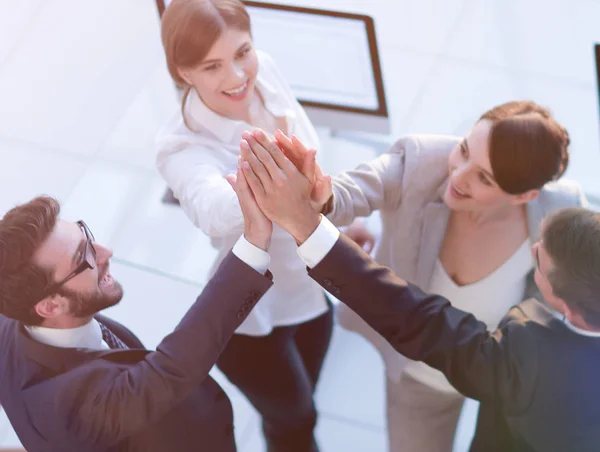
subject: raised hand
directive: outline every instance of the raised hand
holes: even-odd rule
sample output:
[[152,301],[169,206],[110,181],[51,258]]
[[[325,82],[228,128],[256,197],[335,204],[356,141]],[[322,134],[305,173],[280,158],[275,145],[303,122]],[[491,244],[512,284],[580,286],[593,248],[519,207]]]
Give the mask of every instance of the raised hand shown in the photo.
[[255,246],[265,251],[267,251],[270,244],[273,227],[272,221],[265,216],[258,205],[254,197],[244,174],[238,165],[237,175],[228,175],[226,178],[233,188],[237,195],[244,218],[245,227],[244,232],[244,237]]
[[[332,186],[330,177],[325,177],[318,163],[310,168],[306,168],[306,157],[309,152],[316,152],[316,150],[306,148],[302,142],[296,136],[288,137],[282,131],[278,130],[275,134],[276,143],[279,147],[300,172],[313,181],[313,189],[311,193],[311,201],[315,207],[318,207],[320,212],[323,212],[323,208],[327,203],[332,195]],[[266,143],[255,135],[255,137],[264,147]],[[311,174],[307,173],[312,170]]]
[[312,203],[311,196],[314,186],[312,179],[314,174],[316,163],[314,150],[307,151],[303,167],[308,177],[299,171],[296,167],[283,153],[276,143],[272,140],[261,130],[256,130],[252,133],[245,131],[240,145],[242,157],[242,169],[250,188],[259,207],[266,216],[292,234],[300,244],[308,238],[320,223],[320,209]]

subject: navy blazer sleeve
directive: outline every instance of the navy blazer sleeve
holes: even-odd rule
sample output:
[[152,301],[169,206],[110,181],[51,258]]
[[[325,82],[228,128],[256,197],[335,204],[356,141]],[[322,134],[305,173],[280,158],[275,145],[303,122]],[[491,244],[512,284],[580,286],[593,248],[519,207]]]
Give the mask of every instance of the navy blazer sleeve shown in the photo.
[[35,412],[29,413],[41,435],[60,441],[55,435],[62,435],[66,430],[81,443],[81,450],[99,450],[107,448],[159,419],[194,390],[209,373],[226,344],[253,306],[272,285],[271,277],[259,274],[230,252],[198,298],[172,333],[165,337],[154,352],[147,353],[139,363],[125,366],[98,359],[23,391],[28,406],[36,406]]
[[485,324],[470,314],[452,307],[449,301],[438,295],[427,294],[417,287],[402,280],[387,268],[377,264],[358,246],[342,234],[332,250],[310,273],[311,277],[352,309],[380,334],[400,353],[411,359],[422,361],[443,372],[452,384],[464,395],[482,401],[500,402],[505,410],[517,411],[527,406],[533,396],[537,365],[536,341],[527,327],[520,310],[514,309],[504,318],[498,330],[490,334]]

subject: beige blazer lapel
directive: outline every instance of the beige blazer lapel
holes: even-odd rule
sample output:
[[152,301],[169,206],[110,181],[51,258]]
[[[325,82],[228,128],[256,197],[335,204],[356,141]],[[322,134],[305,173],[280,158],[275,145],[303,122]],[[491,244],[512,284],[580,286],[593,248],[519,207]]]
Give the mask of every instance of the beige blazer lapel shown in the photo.
[[442,197],[446,187],[447,183],[443,183],[438,192],[439,199],[426,205],[423,220],[423,226],[420,240],[417,267],[416,284],[424,290],[428,290],[429,285],[433,272],[445,234],[450,213],[449,209],[443,201]]

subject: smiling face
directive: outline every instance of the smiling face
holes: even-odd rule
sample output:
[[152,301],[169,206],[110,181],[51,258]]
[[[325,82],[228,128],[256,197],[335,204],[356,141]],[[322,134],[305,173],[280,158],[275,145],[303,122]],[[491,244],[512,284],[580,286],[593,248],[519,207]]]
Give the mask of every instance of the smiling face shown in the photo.
[[94,242],[87,246],[88,238],[84,229],[78,224],[60,220],[48,238],[37,251],[34,257],[35,264],[50,271],[55,282],[59,282],[70,276],[80,263],[87,259],[93,268],[86,268],[61,285],[57,293],[48,296],[36,305],[36,312],[45,319],[51,319],[59,317],[70,317],[76,319],[86,319],[98,312],[119,302],[124,294],[120,284],[110,274],[109,261],[112,255],[110,250]]
[[500,209],[513,205],[523,204],[531,199],[534,193],[528,193],[517,195],[508,194],[501,189],[494,178],[489,156],[489,142],[492,123],[486,120],[477,122],[470,132],[452,151],[449,157],[449,184],[444,194],[444,201],[451,210],[481,212],[489,210]]
[[248,116],[248,112],[256,94],[255,89],[258,66],[258,59],[249,33],[228,26],[215,42],[206,56],[199,65],[192,69],[180,70],[182,78],[189,84],[193,86],[204,103],[211,109],[222,116],[232,119],[242,120]]

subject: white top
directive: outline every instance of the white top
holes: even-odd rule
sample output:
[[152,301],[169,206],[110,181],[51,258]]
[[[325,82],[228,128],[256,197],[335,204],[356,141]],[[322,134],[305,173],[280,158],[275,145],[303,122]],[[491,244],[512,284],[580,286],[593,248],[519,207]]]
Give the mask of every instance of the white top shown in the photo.
[[[236,171],[242,132],[254,129],[247,123],[226,118],[215,113],[206,106],[193,90],[186,105],[187,118],[195,132],[188,130],[179,112],[160,132],[157,138],[158,151],[157,160],[158,169],[191,221],[212,239],[213,246],[219,251],[211,272],[213,274],[219,264],[243,232],[243,218],[236,195],[224,177]],[[323,291],[307,274],[305,265],[296,253],[297,247],[294,238],[276,226],[269,251],[274,284],[255,307],[236,332],[248,335],[268,335],[274,327],[297,324],[316,318],[328,310]],[[288,133],[297,135],[308,147],[319,148],[318,137],[310,121],[270,57],[258,51],[259,65],[257,86],[270,113],[277,117],[284,117],[288,127]]]
[[[76,328],[64,329],[35,326],[26,327],[27,331],[34,340],[51,346],[65,348],[84,348],[96,350],[104,350],[110,348],[103,339],[101,329],[97,320],[93,319],[85,325]],[[261,274],[265,274],[269,265],[269,255],[265,260],[263,251],[252,245],[242,236],[233,248],[233,252],[238,258]]]
[[[526,240],[521,246],[503,265],[486,277],[472,284],[459,286],[450,278],[439,260],[437,260],[428,291],[442,296],[451,301],[454,307],[473,314],[478,319],[485,323],[490,331],[495,330],[501,320],[512,306],[516,305],[522,301],[526,286],[527,275],[533,267],[534,262],[530,252],[530,241]],[[451,392],[457,392],[441,372],[422,362],[411,361],[404,367],[404,372],[411,377],[424,384],[440,391]]]

